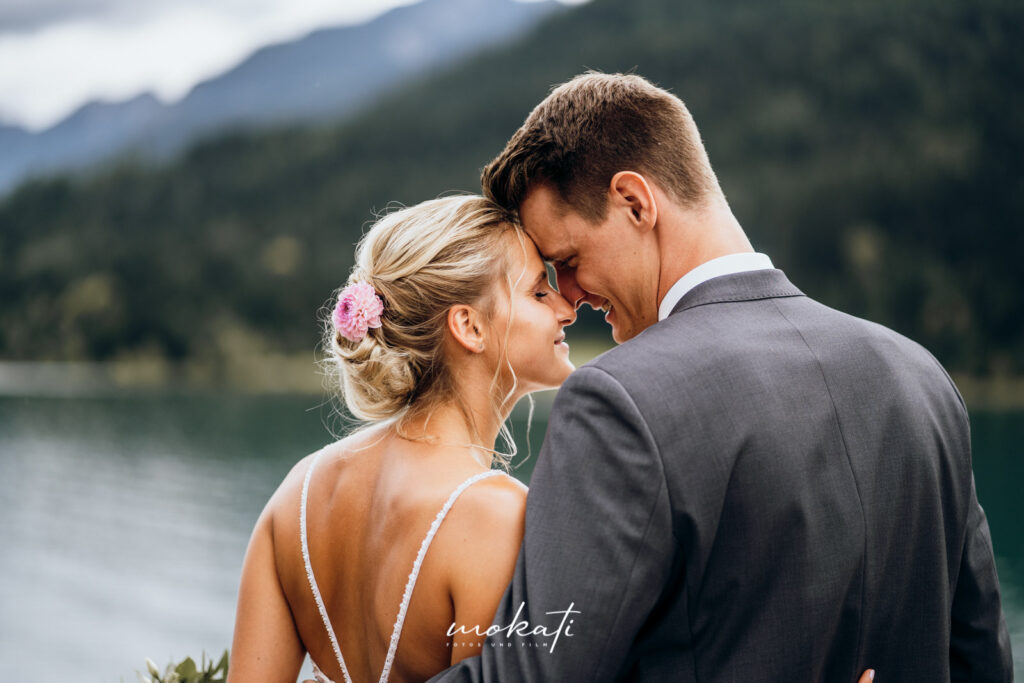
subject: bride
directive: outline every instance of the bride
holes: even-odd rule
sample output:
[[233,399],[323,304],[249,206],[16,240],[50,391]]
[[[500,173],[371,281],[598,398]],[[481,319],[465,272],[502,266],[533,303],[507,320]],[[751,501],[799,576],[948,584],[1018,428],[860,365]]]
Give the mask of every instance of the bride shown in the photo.
[[[243,566],[228,681],[295,681],[307,651],[315,664],[318,681],[424,680],[478,651],[483,639],[471,630],[485,631],[512,576],[522,536],[526,488],[492,465],[503,460],[493,446],[514,404],[529,392],[557,387],[572,371],[563,329],[575,320],[575,311],[551,286],[537,250],[509,215],[482,197],[454,195],[391,213],[376,223],[359,244],[352,273],[328,323],[326,344],[348,410],[368,426],[300,461],[286,477],[257,521]],[[447,635],[452,624],[469,627],[453,638]]]
[[[494,466],[506,461],[493,447],[514,404],[529,392],[560,386],[572,370],[563,328],[576,320],[573,308],[550,284],[538,251],[510,215],[479,196],[455,196],[433,200],[389,214],[374,225],[357,248],[356,263],[327,323],[325,346],[348,412],[364,421],[365,427],[301,460],[279,486],[256,523],[243,566],[228,682],[294,682],[308,651],[318,681],[421,681],[478,652],[512,574],[523,534],[526,488]],[[865,672],[859,683],[868,683],[874,672]]]

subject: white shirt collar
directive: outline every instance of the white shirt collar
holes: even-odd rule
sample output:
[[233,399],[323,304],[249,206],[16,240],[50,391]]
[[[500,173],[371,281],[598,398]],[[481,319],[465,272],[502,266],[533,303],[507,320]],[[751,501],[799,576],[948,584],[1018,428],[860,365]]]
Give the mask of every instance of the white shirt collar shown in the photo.
[[738,253],[715,258],[700,265],[688,272],[671,287],[659,305],[659,321],[665,320],[682,297],[687,293],[700,284],[716,277],[750,271],[775,268],[768,256],[762,253]]

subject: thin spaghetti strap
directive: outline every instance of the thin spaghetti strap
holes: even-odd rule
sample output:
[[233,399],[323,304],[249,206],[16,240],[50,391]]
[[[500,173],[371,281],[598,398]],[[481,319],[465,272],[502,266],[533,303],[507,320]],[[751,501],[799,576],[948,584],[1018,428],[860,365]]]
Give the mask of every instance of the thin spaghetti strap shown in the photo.
[[390,642],[383,669],[379,678],[380,683],[386,683],[392,667],[405,618],[424,557],[433,539],[445,517],[461,493],[477,481],[504,473],[498,470],[491,470],[473,476],[466,480],[455,489],[435,518],[425,538],[423,539],[407,582]]
[[305,569],[312,593],[332,646],[335,655],[344,677],[345,683],[353,683],[344,661],[337,638],[328,615],[311,566],[308,546],[307,527],[307,507],[308,489],[313,471],[320,457],[327,448],[323,447],[313,458],[306,473],[301,494],[300,523],[301,548]]

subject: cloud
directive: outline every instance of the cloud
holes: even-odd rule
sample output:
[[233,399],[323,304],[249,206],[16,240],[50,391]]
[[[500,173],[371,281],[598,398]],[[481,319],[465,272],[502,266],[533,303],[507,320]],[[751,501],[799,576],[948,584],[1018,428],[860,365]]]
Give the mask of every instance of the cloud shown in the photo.
[[[149,3],[127,2],[123,0],[4,0],[0,5],[0,30],[4,33],[30,33],[54,24],[85,20],[102,20],[135,15],[143,8],[148,12],[155,6],[159,7],[161,3]],[[164,6],[172,4],[165,1]]]
[[[273,0],[208,0],[200,3],[169,0],[141,3],[136,0],[6,0],[0,14],[0,75],[0,119],[38,130],[52,125],[90,99],[121,100],[149,90],[167,102],[181,98],[196,83],[233,67],[261,45],[293,39],[319,27],[362,22],[385,10],[415,0],[363,0],[359,2],[338,2],[334,0],[294,0],[284,3]],[[21,15],[23,27],[36,21],[36,29],[12,32],[1,17]]]

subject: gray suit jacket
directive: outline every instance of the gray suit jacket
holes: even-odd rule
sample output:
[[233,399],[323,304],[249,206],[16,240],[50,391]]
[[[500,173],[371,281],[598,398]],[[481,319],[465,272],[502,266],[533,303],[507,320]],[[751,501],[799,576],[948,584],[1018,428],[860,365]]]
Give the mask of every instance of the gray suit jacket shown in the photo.
[[439,681],[855,681],[866,667],[876,668],[883,683],[955,680],[1010,681],[1012,665],[987,522],[974,492],[967,410],[947,374],[927,350],[888,329],[838,312],[803,296],[778,269],[717,277],[688,292],[667,319],[573,373],[556,398],[528,497],[525,537],[514,576],[493,622],[505,629],[489,637],[479,654],[433,679]]

